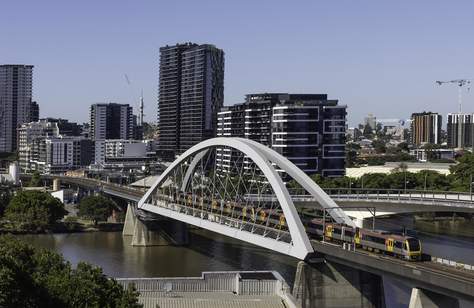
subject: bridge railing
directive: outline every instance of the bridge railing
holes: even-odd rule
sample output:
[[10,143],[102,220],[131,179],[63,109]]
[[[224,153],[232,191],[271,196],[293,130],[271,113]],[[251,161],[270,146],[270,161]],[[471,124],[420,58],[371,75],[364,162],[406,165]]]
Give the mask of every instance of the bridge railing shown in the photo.
[[[340,200],[346,199],[347,200],[389,200],[412,201],[418,201],[434,203],[444,202],[455,203],[474,203],[474,196],[471,194],[463,192],[424,190],[385,189],[348,188],[324,188],[326,193],[335,199]],[[297,189],[288,189],[294,199],[298,199],[311,198],[308,194],[301,190]]]

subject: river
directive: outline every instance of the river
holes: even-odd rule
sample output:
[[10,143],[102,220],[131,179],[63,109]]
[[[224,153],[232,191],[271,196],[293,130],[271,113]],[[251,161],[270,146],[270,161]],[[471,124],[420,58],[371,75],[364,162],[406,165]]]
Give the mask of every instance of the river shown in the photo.
[[[106,274],[113,277],[154,277],[199,276],[204,271],[257,270],[277,270],[292,286],[296,269],[297,260],[274,252],[203,230],[192,229],[190,233],[190,245],[185,247],[169,246],[135,247],[130,246],[131,237],[122,237],[121,232],[99,232],[66,234],[26,235],[18,236],[38,247],[52,249],[60,253],[73,264],[84,261],[101,266]],[[437,256],[447,258],[466,263],[474,264],[474,242],[472,238],[467,238],[443,235],[434,235],[418,232],[418,236],[422,242],[424,251]],[[403,282],[383,277],[387,307],[405,307],[408,302],[411,290],[404,286]]]

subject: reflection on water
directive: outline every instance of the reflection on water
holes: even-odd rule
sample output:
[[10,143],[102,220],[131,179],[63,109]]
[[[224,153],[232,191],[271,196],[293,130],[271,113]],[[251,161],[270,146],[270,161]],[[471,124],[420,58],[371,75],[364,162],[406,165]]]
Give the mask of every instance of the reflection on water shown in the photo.
[[184,276],[198,276],[204,271],[245,270],[278,270],[289,283],[293,281],[296,268],[297,260],[265,249],[202,230],[192,230],[190,236],[190,245],[185,247],[171,246],[136,247],[130,245],[131,237],[122,237],[121,232],[104,232],[40,235],[25,235],[20,237],[38,247],[53,249],[63,254],[66,259],[75,264],[80,261],[86,261],[101,266],[106,274],[115,277],[161,277]]
[[[198,276],[204,271],[253,270],[275,270],[281,273],[290,285],[293,284],[297,261],[296,259],[223,236],[202,230],[193,229],[190,233],[190,245],[186,247],[166,246],[142,247],[134,247],[130,245],[131,237],[122,237],[121,232],[106,232],[44,235],[28,235],[18,236],[38,247],[53,249],[63,254],[65,258],[74,264],[80,261],[86,261],[101,266],[106,274],[115,277],[162,277],[185,276]],[[470,238],[457,237],[445,235],[434,235],[418,232],[418,237],[421,239],[424,251],[430,254],[467,263],[474,264],[474,241]],[[411,291],[403,282],[384,276],[384,284],[387,307],[407,307]],[[401,219],[397,218],[393,221],[386,223],[401,225]],[[462,303],[461,307],[471,307],[465,303]]]

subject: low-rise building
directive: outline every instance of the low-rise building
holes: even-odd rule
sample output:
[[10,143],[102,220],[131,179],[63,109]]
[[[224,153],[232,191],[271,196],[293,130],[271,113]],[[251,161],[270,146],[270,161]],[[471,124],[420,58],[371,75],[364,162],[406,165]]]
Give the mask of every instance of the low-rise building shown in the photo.
[[36,139],[33,146],[33,151],[34,155],[30,162],[31,169],[39,171],[41,173],[64,173],[69,170],[79,169],[87,166],[92,162],[93,144],[91,140],[75,136],[60,136],[56,137],[45,137]]
[[64,119],[46,118],[35,122],[25,123],[18,128],[18,141],[19,161],[19,165],[22,172],[29,172],[33,170],[37,170],[37,166],[32,164],[36,164],[40,159],[39,155],[44,146],[44,139],[62,136],[80,136],[81,132],[81,127],[77,124]]

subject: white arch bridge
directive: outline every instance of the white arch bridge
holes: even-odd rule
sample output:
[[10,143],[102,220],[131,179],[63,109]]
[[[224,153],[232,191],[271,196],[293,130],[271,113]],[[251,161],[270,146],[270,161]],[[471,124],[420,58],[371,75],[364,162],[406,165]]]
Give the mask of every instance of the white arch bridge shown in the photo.
[[[323,190],[300,169],[287,159],[271,149],[251,140],[240,138],[214,138],[199,143],[185,152],[168,167],[139,201],[137,208],[241,240],[301,259],[305,258],[313,249],[290,195],[280,173],[292,178],[314,198],[336,222],[354,226],[353,222]],[[269,194],[275,196],[270,200],[254,196],[268,196]]]

